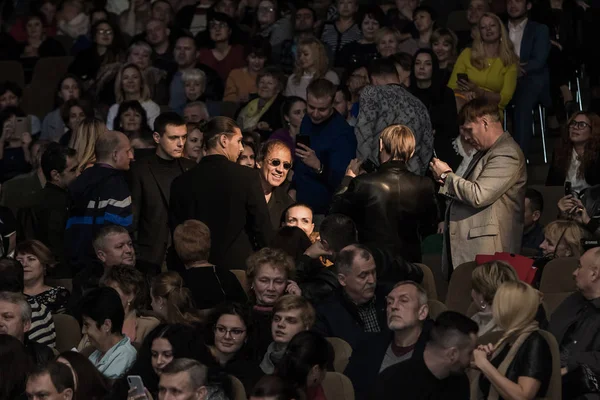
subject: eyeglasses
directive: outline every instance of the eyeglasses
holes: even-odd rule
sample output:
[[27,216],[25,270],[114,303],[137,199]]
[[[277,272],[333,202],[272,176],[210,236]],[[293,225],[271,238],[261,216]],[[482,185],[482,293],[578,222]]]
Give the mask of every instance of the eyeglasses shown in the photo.
[[260,12],[273,12],[274,10],[274,8],[272,7],[259,7],[258,10]]
[[99,29],[97,32],[98,34],[103,35],[112,35],[113,31],[110,29]]
[[570,122],[569,126],[571,127],[575,127],[580,130],[587,128],[585,127],[590,127],[591,129],[591,125],[588,123],[584,121],[578,121],[574,120]]
[[[271,159],[266,161],[270,166],[277,167],[281,165],[282,163],[282,161],[278,159]],[[283,162],[283,167],[285,170],[289,170],[292,166],[292,164],[287,162]]]
[[237,328],[229,329],[224,326],[220,325],[215,325],[214,330],[215,334],[221,336],[225,336],[229,333],[230,334],[232,338],[236,339],[246,332],[246,330]]
[[209,23],[209,29],[224,29],[228,27],[228,25],[227,23],[219,22],[213,22]]

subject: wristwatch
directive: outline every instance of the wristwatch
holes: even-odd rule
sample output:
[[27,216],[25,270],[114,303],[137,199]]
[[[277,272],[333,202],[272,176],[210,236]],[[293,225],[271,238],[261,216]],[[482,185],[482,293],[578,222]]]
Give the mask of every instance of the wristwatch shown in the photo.
[[445,171],[447,172],[443,172],[440,176],[440,180],[444,182],[445,184],[445,181],[449,173],[453,171]]

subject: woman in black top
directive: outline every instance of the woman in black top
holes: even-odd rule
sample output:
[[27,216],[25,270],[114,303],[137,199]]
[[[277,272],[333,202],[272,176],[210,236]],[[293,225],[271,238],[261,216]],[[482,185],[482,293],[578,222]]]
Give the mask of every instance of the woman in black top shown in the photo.
[[496,292],[493,303],[493,311],[494,319],[505,333],[495,345],[490,344],[481,346],[473,352],[474,362],[479,371],[476,378],[472,382],[472,398],[499,399],[521,398],[529,400],[546,395],[552,374],[552,356],[550,348],[544,337],[538,332],[539,328],[535,318],[541,300],[539,292],[527,284],[520,281],[503,283]]
[[434,148],[438,158],[448,160],[451,167],[456,170],[462,158],[454,151],[452,141],[459,135],[456,104],[452,102],[453,91],[445,85],[442,81],[437,57],[431,49],[419,49],[415,55],[412,63],[409,89],[428,109],[434,133]]
[[358,25],[362,33],[362,38],[347,44],[340,50],[340,55],[336,59],[335,67],[344,67],[360,65],[366,65],[372,60],[379,57],[379,55],[375,41],[375,35],[378,30],[386,24],[386,20],[385,15],[379,6],[370,6],[361,13],[358,21]]
[[20,44],[20,54],[21,58],[29,58],[54,57],[65,56],[66,52],[62,45],[56,40],[46,35],[46,25],[44,15],[38,12],[36,12],[29,15],[25,18],[25,24],[27,39],[26,41]]
[[209,263],[211,237],[209,228],[202,222],[195,220],[189,220],[176,227],[173,236],[174,247],[186,270],[183,274],[184,281],[190,290],[197,309],[210,309],[225,301],[243,303],[247,302],[247,296],[235,275],[224,266],[217,266]]

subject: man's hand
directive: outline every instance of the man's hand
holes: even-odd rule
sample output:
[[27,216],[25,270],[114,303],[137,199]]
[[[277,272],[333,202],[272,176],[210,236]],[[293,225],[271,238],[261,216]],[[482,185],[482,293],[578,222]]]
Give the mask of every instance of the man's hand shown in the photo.
[[303,163],[317,172],[321,167],[321,163],[316,155],[314,150],[305,145],[301,143],[297,143],[296,152],[295,150],[295,155],[300,158]]
[[561,370],[561,376],[563,376],[567,374],[568,372],[568,368],[566,367],[562,367]]
[[32,137],[30,133],[28,132],[24,132],[21,137],[21,143],[23,148],[28,148],[32,141]]
[[353,178],[360,174],[360,168],[362,164],[362,160],[356,158],[352,160],[351,160],[346,170],[346,171],[345,175]]
[[577,5],[583,9],[585,11],[587,11],[588,8],[590,8],[590,4],[589,6],[584,0],[577,0]]
[[304,253],[304,255],[306,255],[312,259],[318,259],[319,257],[331,255],[332,253],[330,250],[326,249],[321,240],[316,240]]
[[522,62],[521,64],[520,62],[518,69],[518,77],[521,77],[526,75],[527,74],[524,68],[527,64],[526,62]]
[[441,180],[441,174],[445,173],[452,172],[452,170],[447,163],[444,162],[434,157],[430,163],[430,169],[432,172],[435,180],[442,184],[444,183]]

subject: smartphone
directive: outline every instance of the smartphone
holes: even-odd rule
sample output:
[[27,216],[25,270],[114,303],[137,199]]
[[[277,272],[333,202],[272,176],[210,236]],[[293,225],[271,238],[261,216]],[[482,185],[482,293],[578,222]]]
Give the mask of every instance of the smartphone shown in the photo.
[[468,75],[465,73],[458,73],[457,76],[457,80],[462,80],[468,82],[469,80]]
[[374,162],[369,159],[366,159],[361,165],[361,167],[365,172],[370,173],[375,172],[377,169],[377,167]]
[[134,375],[128,375],[127,378],[130,390],[135,388],[135,392],[132,396],[145,395],[144,386],[143,382],[140,376]]
[[310,148],[311,147],[310,142],[310,136],[306,135],[300,135],[296,136],[296,143],[299,143],[304,145]]
[[573,194],[572,187],[572,183],[569,181],[565,181],[564,186],[564,192],[565,196],[571,195]]
[[16,120],[15,127],[15,131],[14,133],[15,137],[21,137],[23,133],[27,132],[31,133],[31,131],[30,122],[28,117],[17,117]]

